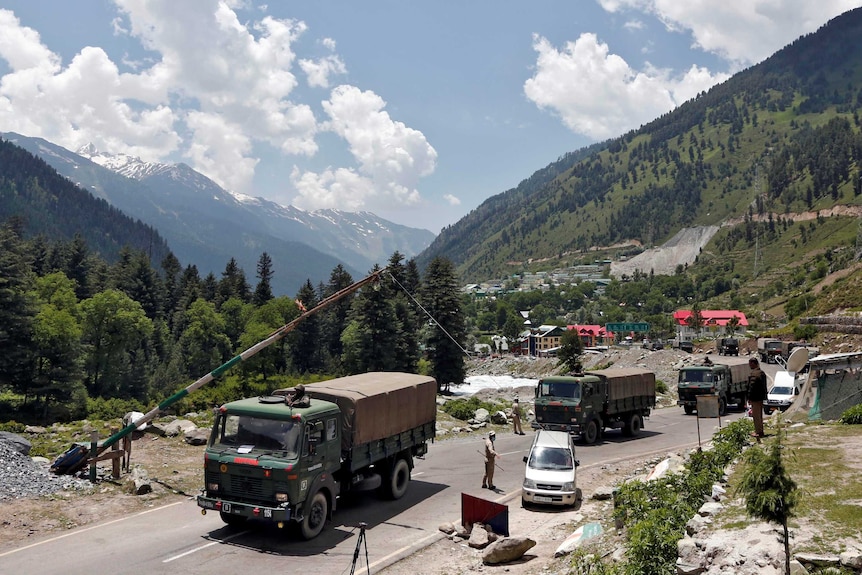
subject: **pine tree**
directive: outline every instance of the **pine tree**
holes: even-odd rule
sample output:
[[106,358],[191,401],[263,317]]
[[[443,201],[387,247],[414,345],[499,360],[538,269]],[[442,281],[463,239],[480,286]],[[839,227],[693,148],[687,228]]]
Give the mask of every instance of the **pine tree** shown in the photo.
[[233,257],[231,258],[226,266],[218,285],[216,301],[217,306],[232,297],[237,297],[246,302],[251,301],[251,291],[244,272]]
[[[420,356],[419,347],[419,338],[420,324],[417,319],[414,302],[410,300],[407,292],[407,285],[412,283],[415,289],[417,279],[411,275],[408,279],[408,270],[406,266],[402,265],[403,255],[396,251],[390,258],[387,268],[395,284],[392,288],[393,294],[392,298],[396,320],[393,326],[396,349],[394,370],[414,373],[417,369]],[[412,296],[414,292],[410,292]]]
[[17,233],[8,225],[1,225],[0,230],[0,388],[10,384],[20,393],[27,394],[33,375],[33,357],[34,353],[33,326],[35,311],[32,301],[27,295],[30,286],[29,265],[24,244]]
[[[321,322],[322,326],[322,332],[321,336],[330,360],[339,363],[343,350],[341,336],[348,323],[348,317],[355,294],[350,294],[322,310]],[[324,297],[328,297],[353,284],[353,278],[340,263],[332,271],[324,292]]]
[[[391,296],[391,290],[383,281],[362,289],[353,301],[350,313],[348,325],[342,335],[343,352],[342,360],[347,371],[353,373],[372,371],[392,371],[395,364],[395,333],[392,328],[397,322]],[[371,273],[379,272],[381,268],[375,265]]]
[[429,264],[425,274],[421,294],[421,301],[436,325],[430,327],[426,343],[427,355],[432,364],[432,372],[438,384],[438,390],[447,389],[450,384],[458,385],[463,383],[466,375],[463,344],[466,339],[466,328],[453,264],[445,258],[436,257]]
[[[301,374],[322,372],[323,364],[320,318],[316,315],[311,315],[298,324],[293,332],[289,334],[287,352],[293,368]],[[296,299],[306,310],[311,309],[317,305],[317,294],[310,280],[306,281],[297,293]]]
[[272,260],[266,251],[261,254],[257,266],[257,272],[256,276],[259,280],[254,293],[252,302],[257,306],[262,305],[274,297],[271,288],[271,280],[273,276],[272,265]]

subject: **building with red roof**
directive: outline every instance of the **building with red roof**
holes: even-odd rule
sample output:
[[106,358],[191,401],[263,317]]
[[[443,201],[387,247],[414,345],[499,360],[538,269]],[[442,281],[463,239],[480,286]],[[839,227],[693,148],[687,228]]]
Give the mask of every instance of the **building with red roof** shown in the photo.
[[673,314],[677,337],[677,341],[692,341],[696,338],[734,336],[743,337],[748,328],[749,324],[745,314],[737,310],[700,310],[701,326],[698,330],[692,327],[692,310],[677,310]]
[[593,347],[601,345],[609,345],[613,339],[613,334],[606,331],[604,327],[600,325],[575,325],[567,325],[567,330],[573,330],[577,332],[585,348],[586,347]]

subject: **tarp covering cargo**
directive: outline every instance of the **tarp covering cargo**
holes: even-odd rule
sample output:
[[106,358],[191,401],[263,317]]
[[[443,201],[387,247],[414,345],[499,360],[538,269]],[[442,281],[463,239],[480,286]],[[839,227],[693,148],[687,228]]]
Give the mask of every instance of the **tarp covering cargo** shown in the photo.
[[372,372],[304,385],[307,393],[312,399],[320,399],[332,402],[338,405],[342,413],[343,432],[342,437],[342,449],[346,451],[356,446],[404,432],[428,422],[435,421],[437,408],[436,403],[437,383],[432,377],[400,372]]
[[744,383],[747,388],[747,384],[748,378],[751,372],[751,369],[746,362],[734,365],[728,365],[730,372],[732,385],[735,388],[737,384]]
[[601,370],[595,370],[586,373],[605,378],[609,383],[608,400],[613,401],[638,396],[650,396],[654,399],[656,394],[655,373],[647,372],[637,368],[612,368]]

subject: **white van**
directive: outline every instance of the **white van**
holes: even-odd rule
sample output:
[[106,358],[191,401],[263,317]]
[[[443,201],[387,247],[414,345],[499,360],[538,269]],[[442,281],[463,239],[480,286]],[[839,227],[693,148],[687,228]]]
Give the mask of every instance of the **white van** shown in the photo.
[[797,382],[795,373],[790,371],[778,371],[775,376],[773,386],[768,392],[767,399],[764,403],[763,408],[765,414],[771,414],[773,410],[786,411],[791,405],[800,392],[800,388]]
[[529,456],[524,457],[525,466],[525,477],[522,489],[522,504],[526,506],[531,503],[557,505],[574,505],[581,500],[581,490],[576,487],[576,467],[580,464],[575,457],[574,439],[566,432],[539,429],[532,445]]

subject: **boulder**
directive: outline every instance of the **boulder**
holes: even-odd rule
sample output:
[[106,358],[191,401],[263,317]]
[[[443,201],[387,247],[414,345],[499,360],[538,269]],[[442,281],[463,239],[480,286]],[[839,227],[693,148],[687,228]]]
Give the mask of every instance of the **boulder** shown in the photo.
[[717,514],[722,510],[724,506],[720,503],[714,502],[708,502],[704,503],[698,511],[698,515],[705,517],[715,516]]
[[840,565],[840,557],[836,555],[830,555],[810,553],[795,553],[794,558],[804,565],[807,566],[814,566],[820,568],[832,567],[837,569]]
[[492,415],[490,417],[491,422],[495,424],[501,425],[505,425],[509,423],[509,420],[505,412],[501,411],[497,411]]
[[189,420],[177,419],[165,425],[165,434],[172,437],[187,433],[189,431],[196,428],[195,424]]
[[467,544],[472,548],[477,549],[483,549],[488,546],[491,542],[488,531],[484,527],[482,524],[474,524]]
[[442,524],[438,527],[439,531],[440,531],[448,535],[455,534],[455,528],[454,524],[450,522],[447,522]]
[[537,544],[534,540],[524,537],[511,537],[500,539],[487,547],[483,554],[482,560],[484,564],[489,565],[505,563],[520,559],[527,551]]
[[794,559],[790,561],[790,575],[809,575],[808,570],[797,560]]
[[686,524],[685,528],[688,535],[692,536],[705,530],[712,522],[711,518],[701,515],[694,515]]
[[184,440],[187,444],[195,446],[206,445],[210,437],[211,429],[207,428],[196,428],[188,431],[184,434]]
[[857,571],[862,571],[862,552],[858,549],[849,549],[846,551],[841,553],[839,557],[840,561],[842,567],[853,569]]
[[483,423],[488,421],[490,415],[487,409],[480,408],[475,411],[473,419],[478,423]]
[[152,492],[152,486],[147,473],[142,467],[136,465],[132,469],[125,482],[126,491],[134,495],[143,495]]
[[4,431],[0,431],[0,440],[22,455],[28,455],[32,447],[30,441],[23,437],[14,433]]
[[596,489],[593,494],[592,497],[593,500],[604,501],[612,499],[614,495],[614,487],[604,486]]
[[146,428],[146,432],[157,436],[162,437],[166,436],[166,425],[158,422],[151,422]]
[[36,434],[43,434],[47,432],[47,428],[40,426],[33,426],[27,425],[24,430],[25,433]]

